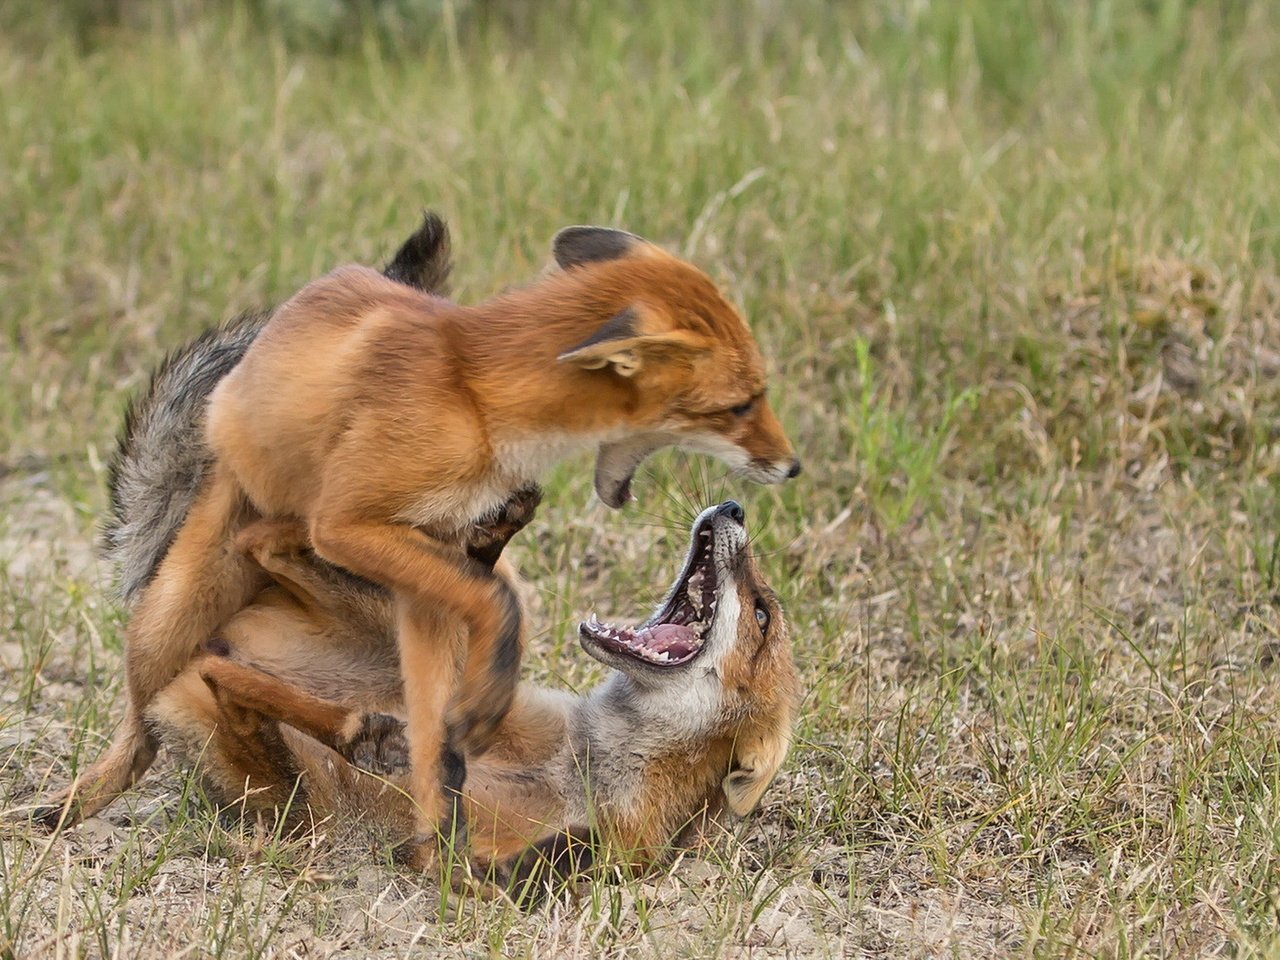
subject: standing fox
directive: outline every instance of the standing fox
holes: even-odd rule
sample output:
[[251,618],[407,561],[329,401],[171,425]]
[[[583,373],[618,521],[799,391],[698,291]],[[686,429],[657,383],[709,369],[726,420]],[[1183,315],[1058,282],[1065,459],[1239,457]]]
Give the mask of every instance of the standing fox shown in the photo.
[[[463,751],[481,755],[512,702],[520,654],[520,611],[509,583],[466,554],[465,535],[477,522],[490,521],[555,462],[578,450],[597,449],[595,487],[604,503],[616,508],[629,499],[632,474],[646,456],[665,445],[714,454],[758,482],[779,482],[800,472],[798,461],[764,397],[764,365],[747,325],[703,273],[629,233],[596,227],[568,227],[557,235],[552,248],[561,271],[476,307],[463,307],[364,267],[348,266],[309,284],[276,310],[211,394],[204,416],[210,464],[154,575],[138,595],[126,635],[128,713],[112,747],[74,786],[62,812],[74,818],[98,809],[147,769],[156,747],[142,717],[153,699],[263,586],[263,571],[235,547],[236,535],[257,520],[277,521],[286,539],[301,522],[318,557],[387,589],[395,598],[398,649],[406,702],[411,794],[419,806],[419,839],[432,838],[464,776]],[[468,630],[459,689],[439,680],[453,675],[456,651],[438,640],[440,616],[456,617]]]

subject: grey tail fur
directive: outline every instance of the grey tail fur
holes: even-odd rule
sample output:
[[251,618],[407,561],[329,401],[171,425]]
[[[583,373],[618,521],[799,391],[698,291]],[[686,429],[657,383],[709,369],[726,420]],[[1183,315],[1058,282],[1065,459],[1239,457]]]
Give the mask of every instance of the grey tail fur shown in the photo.
[[[102,530],[102,551],[114,570],[119,598],[129,606],[154,576],[201,486],[213,458],[204,441],[205,405],[216,384],[236,366],[271,316],[270,310],[242,315],[224,325],[205,332],[168,355],[155,370],[146,390],[130,402],[108,477],[110,508]],[[428,210],[419,229],[406,240],[383,270],[386,277],[432,294],[443,294],[451,269],[449,232],[442,219]]]

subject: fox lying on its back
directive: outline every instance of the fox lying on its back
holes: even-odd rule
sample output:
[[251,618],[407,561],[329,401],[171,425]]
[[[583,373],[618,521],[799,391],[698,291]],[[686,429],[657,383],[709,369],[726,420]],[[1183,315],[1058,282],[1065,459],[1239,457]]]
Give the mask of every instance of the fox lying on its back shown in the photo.
[[[461,307],[361,267],[346,267],[307,286],[274,313],[209,398],[206,435],[212,456],[184,518],[150,581],[138,594],[126,636],[129,714],[109,753],[81,777],[64,812],[74,818],[100,807],[146,768],[155,752],[142,716],[149,703],[211,637],[262,588],[263,572],[232,547],[238,533],[261,517],[277,521],[286,540],[301,520],[319,557],[390,590],[396,599],[398,648],[406,695],[412,795],[419,802],[421,839],[433,838],[449,791],[459,788],[465,771],[461,750],[483,753],[511,702],[519,660],[520,609],[507,583],[468,557],[462,548],[469,528],[489,518],[556,461],[576,449],[597,448],[596,487],[605,503],[618,507],[628,498],[631,475],[646,455],[669,444],[716,454],[756,481],[777,482],[798,473],[798,462],[765,400],[763,363],[747,326],[705,275],[630,233],[580,226],[559,233],[553,249],[563,271],[478,307]],[[439,639],[442,615],[466,625],[467,642],[458,694],[446,683],[459,652]]]
[[[590,863],[597,842],[637,867],[652,863],[684,830],[726,805],[739,816],[753,809],[787,753],[798,692],[784,615],[747,549],[743,509],[731,501],[706,511],[695,521],[685,565],[658,611],[644,624],[632,628],[602,624],[593,617],[579,628],[582,647],[614,670],[598,688],[579,697],[522,683],[488,753],[470,763],[461,800],[476,866],[500,882],[518,882],[545,866],[565,875]],[[403,833],[413,829],[412,802],[400,787],[408,777],[403,698],[396,666],[393,607],[388,594],[317,561],[305,547],[305,531],[284,551],[278,534],[260,542],[251,526],[241,541],[276,580],[226,625],[216,651],[198,659],[156,698],[147,716],[161,736],[200,760],[214,796],[232,805],[378,820]],[[500,541],[533,514],[525,503]]]

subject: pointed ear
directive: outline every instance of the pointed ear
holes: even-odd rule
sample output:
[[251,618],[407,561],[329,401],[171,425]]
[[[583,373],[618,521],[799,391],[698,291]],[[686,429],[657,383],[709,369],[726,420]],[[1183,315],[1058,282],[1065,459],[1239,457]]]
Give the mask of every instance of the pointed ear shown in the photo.
[[638,315],[634,309],[628,308],[610,318],[594,333],[585,340],[556,357],[560,362],[567,362],[588,370],[599,369],[610,365],[622,376],[632,376],[639,369],[640,361],[636,348],[638,336]]
[[570,226],[558,231],[552,242],[553,255],[560,267],[565,269],[589,263],[619,259],[648,244],[642,238],[624,231],[598,226]]
[[774,729],[760,730],[750,734],[736,745],[733,759],[734,767],[721,783],[729,809],[737,816],[744,816],[755,808],[764,792],[776,775],[786,756],[790,745],[789,724],[783,723]]
[[676,329],[658,332],[643,332],[638,311],[633,307],[628,307],[608,320],[588,338],[557,357],[559,361],[571,363],[587,370],[611,367],[615,373],[625,377],[632,377],[643,367],[645,360],[665,352],[694,353],[704,351],[710,347],[705,338],[690,330]]

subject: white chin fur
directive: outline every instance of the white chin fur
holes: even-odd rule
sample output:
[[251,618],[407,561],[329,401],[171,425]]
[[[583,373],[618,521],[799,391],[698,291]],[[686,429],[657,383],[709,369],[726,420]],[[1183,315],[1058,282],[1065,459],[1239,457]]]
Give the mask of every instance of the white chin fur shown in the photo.
[[719,665],[737,642],[738,623],[741,612],[736,585],[730,577],[725,584],[725,591],[720,595],[716,617],[709,631],[703,652],[690,668],[665,675],[632,676],[648,691],[648,706],[656,715],[668,718],[679,717],[687,729],[696,731],[716,717],[721,706],[724,687],[719,676]]
[[[580,642],[586,652],[595,659],[629,677],[653,697],[659,713],[669,712],[670,716],[680,715],[697,725],[690,710],[699,717],[710,717],[717,707],[720,685],[718,680],[708,683],[708,677],[714,678],[719,664],[738,641],[738,624],[742,612],[734,573],[735,561],[748,542],[746,530],[738,523],[721,518],[712,519],[714,541],[711,554],[718,582],[715,611],[700,652],[686,664],[656,670],[605,647],[585,633],[579,632]],[[686,565],[693,551],[698,529],[720,506],[707,507],[694,523],[690,547],[685,560]],[[687,691],[691,687],[708,686],[695,700],[689,701]],[[658,606],[659,611],[666,607],[673,595],[670,590]],[[672,592],[683,582],[687,569],[682,567],[681,577],[672,586]]]
[[779,484],[787,479],[792,465],[787,462],[764,466],[750,463],[736,470],[737,474],[753,482],[763,484]]

